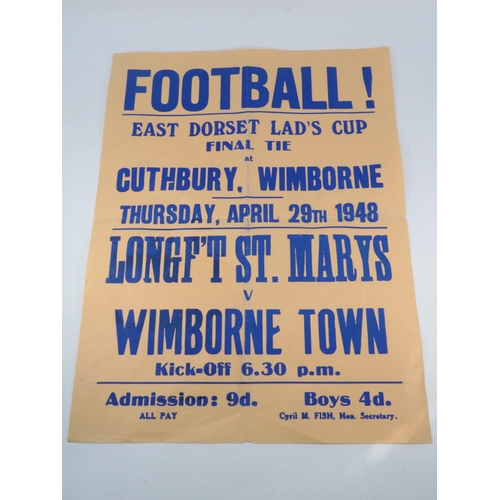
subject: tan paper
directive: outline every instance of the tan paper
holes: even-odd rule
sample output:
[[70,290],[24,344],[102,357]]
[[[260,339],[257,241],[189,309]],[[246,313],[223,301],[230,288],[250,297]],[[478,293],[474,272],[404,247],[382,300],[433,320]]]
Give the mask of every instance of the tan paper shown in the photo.
[[357,50],[297,51],[249,50],[188,53],[138,53],[114,55],[107,105],[99,185],[89,257],[69,435],[69,441],[103,442],[412,443],[431,442],[404,202],[404,191],[388,48]]

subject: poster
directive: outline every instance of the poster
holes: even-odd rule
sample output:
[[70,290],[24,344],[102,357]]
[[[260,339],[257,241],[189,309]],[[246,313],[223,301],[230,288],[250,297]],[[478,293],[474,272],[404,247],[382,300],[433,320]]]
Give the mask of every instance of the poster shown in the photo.
[[89,254],[69,434],[72,442],[424,443],[431,440],[405,211],[404,190],[388,48],[357,50],[293,51],[255,50],[185,53],[134,53],[114,55],[109,87],[98,192]]

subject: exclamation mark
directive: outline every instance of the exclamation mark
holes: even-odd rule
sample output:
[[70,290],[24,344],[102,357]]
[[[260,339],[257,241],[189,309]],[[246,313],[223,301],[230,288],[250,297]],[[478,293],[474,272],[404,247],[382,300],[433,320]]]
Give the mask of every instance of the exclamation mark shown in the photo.
[[[363,78],[368,98],[372,96],[372,74],[371,67],[362,67],[362,70]],[[368,99],[370,100],[366,100],[366,107],[369,109],[375,108],[375,105],[374,100]]]

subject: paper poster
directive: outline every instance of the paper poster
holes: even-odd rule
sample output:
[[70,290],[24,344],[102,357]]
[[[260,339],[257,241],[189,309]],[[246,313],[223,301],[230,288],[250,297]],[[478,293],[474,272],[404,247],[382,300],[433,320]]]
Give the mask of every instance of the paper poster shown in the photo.
[[185,53],[135,53],[114,55],[106,112],[100,175],[88,264],[69,435],[69,441],[86,442],[423,443],[431,441],[404,201],[404,190],[388,48],[358,50],[292,51],[255,50]]

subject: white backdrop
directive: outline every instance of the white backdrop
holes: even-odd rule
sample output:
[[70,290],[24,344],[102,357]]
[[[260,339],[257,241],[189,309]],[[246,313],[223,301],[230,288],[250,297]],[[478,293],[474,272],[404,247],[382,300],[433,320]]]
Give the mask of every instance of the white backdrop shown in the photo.
[[[147,499],[245,499],[426,500],[436,498],[436,25],[436,6],[434,0],[266,0],[120,0],[63,0],[63,439],[63,499]],[[82,306],[86,264],[97,187],[107,89],[113,53],[145,51],[188,51],[248,48],[268,48],[300,50],[378,47],[390,47],[399,135],[404,171],[408,222],[433,441],[432,445],[276,445],[82,444],[66,443]]]

